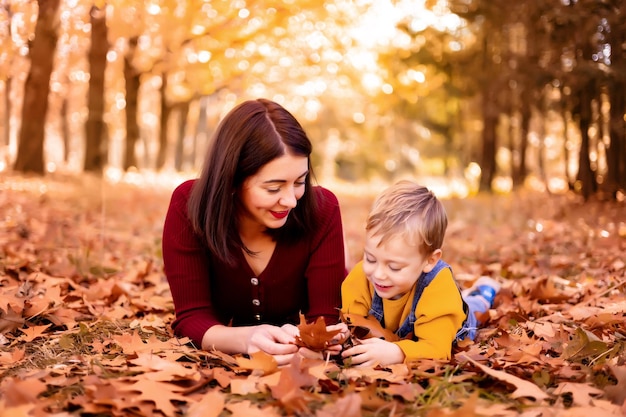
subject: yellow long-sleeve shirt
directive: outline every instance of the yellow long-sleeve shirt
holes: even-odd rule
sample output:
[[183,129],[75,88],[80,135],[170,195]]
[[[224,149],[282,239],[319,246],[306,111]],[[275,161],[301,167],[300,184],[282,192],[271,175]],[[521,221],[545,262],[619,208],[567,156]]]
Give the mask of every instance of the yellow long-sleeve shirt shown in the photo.
[[[415,309],[414,340],[405,339],[395,342],[405,354],[405,361],[427,358],[434,359],[449,359],[451,355],[452,344],[466,317],[463,307],[463,300],[449,268],[443,268],[424,290]],[[372,303],[374,288],[365,275],[361,261],[352,270],[342,284],[342,312],[367,316]],[[410,313],[415,289],[415,284],[411,291],[399,299],[395,300],[383,299],[384,321],[384,327],[394,333],[399,328]]]

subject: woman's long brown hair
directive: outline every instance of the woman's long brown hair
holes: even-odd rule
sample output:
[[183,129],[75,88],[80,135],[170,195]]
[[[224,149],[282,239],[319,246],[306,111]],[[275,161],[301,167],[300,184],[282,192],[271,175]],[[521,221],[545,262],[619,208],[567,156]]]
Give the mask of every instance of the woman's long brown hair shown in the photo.
[[301,125],[291,113],[275,102],[265,99],[257,99],[243,102],[230,111],[219,124],[211,140],[202,171],[192,189],[188,204],[188,215],[194,230],[206,243],[210,252],[225,262],[232,264],[236,260],[237,251],[247,250],[240,239],[237,227],[237,192],[247,178],[255,174],[265,165],[276,158],[288,153],[297,156],[306,156],[309,160],[309,173],[305,181],[305,193],[291,213],[286,224],[278,229],[269,229],[268,233],[276,239],[295,240],[310,233],[316,226],[316,201],[311,189],[312,170],[310,160],[312,145]]

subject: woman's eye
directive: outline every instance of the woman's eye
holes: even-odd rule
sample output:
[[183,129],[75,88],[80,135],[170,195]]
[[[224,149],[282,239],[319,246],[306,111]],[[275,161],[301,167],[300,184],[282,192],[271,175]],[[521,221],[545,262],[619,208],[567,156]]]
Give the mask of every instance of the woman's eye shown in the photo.
[[394,272],[397,272],[401,270],[402,268],[391,266],[389,266],[389,269]]
[[375,259],[367,257],[366,255],[364,258],[365,262],[370,263],[375,263]]
[[279,192],[281,190],[279,189],[269,188],[271,189],[267,189],[268,192],[274,194]]
[[299,181],[294,183],[296,184],[294,185],[298,186],[302,186],[306,185],[306,182],[304,181]]

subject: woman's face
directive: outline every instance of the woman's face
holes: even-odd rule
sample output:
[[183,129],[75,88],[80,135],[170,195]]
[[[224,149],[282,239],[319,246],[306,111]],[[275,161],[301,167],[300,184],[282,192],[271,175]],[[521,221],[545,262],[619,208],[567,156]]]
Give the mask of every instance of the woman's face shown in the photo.
[[239,214],[240,218],[240,226],[246,228],[254,228],[259,227],[260,230],[280,228],[285,224],[290,212],[296,205],[305,192],[306,178],[308,174],[308,157],[302,156],[295,156],[286,154],[271,161],[262,167],[256,174],[249,177],[244,181],[239,196],[243,208]]

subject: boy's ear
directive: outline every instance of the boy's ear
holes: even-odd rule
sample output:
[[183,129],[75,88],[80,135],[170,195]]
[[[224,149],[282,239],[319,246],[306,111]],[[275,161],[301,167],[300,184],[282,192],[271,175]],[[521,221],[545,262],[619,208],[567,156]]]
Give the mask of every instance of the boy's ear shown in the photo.
[[428,273],[433,269],[442,256],[442,251],[441,249],[437,249],[431,253],[427,258],[427,263],[424,268],[422,272]]

